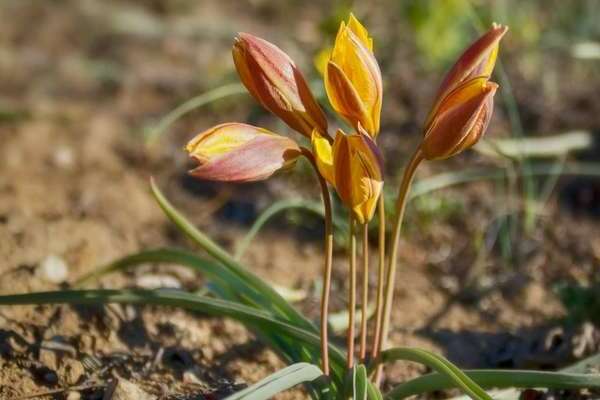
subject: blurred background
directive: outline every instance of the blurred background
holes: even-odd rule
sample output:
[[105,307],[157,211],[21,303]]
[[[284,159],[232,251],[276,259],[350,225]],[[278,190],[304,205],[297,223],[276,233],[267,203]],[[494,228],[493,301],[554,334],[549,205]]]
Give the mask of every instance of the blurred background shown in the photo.
[[[419,173],[402,243],[392,339],[397,345],[416,345],[439,351],[463,367],[559,368],[600,350],[599,310],[600,260],[600,2],[596,0],[559,1],[475,0],[274,1],[270,0],[132,1],[103,0],[0,0],[0,178],[0,292],[9,293],[58,288],[102,264],[136,250],[168,244],[186,246],[185,240],[167,223],[148,192],[148,178],[153,175],[172,201],[204,230],[241,257],[250,268],[298,298],[298,306],[315,319],[320,285],[322,223],[319,214],[319,192],[308,167],[300,163],[294,171],[257,184],[226,185],[195,181],[185,175],[191,165],[181,147],[195,134],[220,122],[244,121],[302,139],[265,111],[240,86],[229,52],[237,31],[251,32],[280,46],[298,63],[322,105],[328,107],[317,66],[327,53],[339,25],[351,11],[369,28],[385,82],[380,143],[385,155],[387,196],[393,201],[404,162],[419,141],[423,122],[443,75],[460,53],[495,21],[509,26],[493,80],[500,84],[495,113],[484,143],[452,160],[426,163]],[[76,363],[82,358],[54,360],[29,347],[47,341],[61,341],[107,365],[122,353],[117,365],[150,391],[167,382],[175,393],[226,393],[238,382],[253,382],[282,364],[236,323],[146,308],[119,307],[121,314],[45,307],[0,310],[0,395],[17,396],[85,380],[94,370]],[[104,278],[99,284],[106,287],[140,286],[202,288],[202,279],[176,268],[149,265],[144,271]],[[345,302],[344,216],[339,214],[333,307],[341,311]],[[280,208],[246,248],[247,232],[263,211]],[[424,372],[416,366],[398,365],[389,378],[394,382]],[[160,368],[145,376],[137,366],[155,358],[162,348]]]

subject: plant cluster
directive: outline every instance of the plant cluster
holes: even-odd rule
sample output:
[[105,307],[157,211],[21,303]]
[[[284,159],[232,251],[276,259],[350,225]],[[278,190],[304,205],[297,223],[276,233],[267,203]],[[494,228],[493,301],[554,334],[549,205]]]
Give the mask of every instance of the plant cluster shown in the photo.
[[[75,290],[0,296],[0,304],[39,304],[56,303],[93,304],[113,302],[175,306],[241,321],[285,360],[290,366],[233,395],[229,399],[264,399],[304,381],[311,397],[322,399],[393,399],[456,386],[473,399],[492,399],[483,388],[502,387],[541,387],[564,388],[600,387],[600,378],[578,373],[487,370],[463,371],[439,355],[417,348],[388,348],[388,337],[397,267],[398,245],[406,203],[416,169],[423,161],[447,159],[473,146],[484,134],[492,116],[494,95],[499,86],[490,80],[501,40],[508,30],[505,26],[495,24],[464,51],[442,81],[423,127],[422,139],[408,162],[398,189],[388,255],[386,251],[386,216],[382,193],[384,185],[383,158],[377,143],[383,95],[382,78],[368,30],[351,14],[346,24],[342,21],[324,71],[324,84],[331,107],[348,126],[334,131],[299,69],[289,56],[272,43],[247,33],[239,33],[233,47],[233,59],[241,80],[252,96],[265,108],[307,139],[307,145],[260,127],[234,122],[220,124],[196,135],[185,148],[198,165],[189,173],[199,179],[232,182],[246,182],[266,179],[278,171],[291,169],[299,158],[305,157],[313,167],[321,191],[325,221],[323,274],[320,322],[318,327],[301,314],[276,291],[190,223],[168,201],[152,181],[152,191],[163,211],[179,229],[208,254],[209,258],[176,249],[151,250],[128,256],[98,270],[76,284],[81,285],[103,274],[122,270],[150,262],[165,262],[183,265],[201,272],[210,280],[209,296],[170,290]],[[328,315],[333,253],[333,215],[330,189],[334,190],[349,213],[348,280],[348,325],[345,351],[329,342]],[[426,364],[434,373],[400,384],[384,395],[380,389],[383,376],[383,363],[404,360]],[[368,317],[369,285],[368,225],[377,213],[379,219],[377,289],[375,296],[375,318],[369,331]],[[357,245],[360,232],[362,246],[361,259],[360,322],[357,317]],[[354,327],[359,326],[357,341]]]

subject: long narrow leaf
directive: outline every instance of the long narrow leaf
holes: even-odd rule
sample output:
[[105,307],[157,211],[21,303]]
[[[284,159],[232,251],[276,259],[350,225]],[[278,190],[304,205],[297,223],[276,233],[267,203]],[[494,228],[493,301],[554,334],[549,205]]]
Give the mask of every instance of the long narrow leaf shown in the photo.
[[246,269],[241,265],[228,253],[221,247],[200,231],[172,206],[152,180],[151,185],[152,192],[157,201],[162,209],[172,222],[184,233],[211,256],[219,261],[233,273],[237,275],[257,290],[261,294],[255,299],[268,310],[272,310],[276,315],[280,315],[292,321],[297,325],[314,332],[318,332],[315,325],[301,314],[271,287],[254,274]]
[[251,299],[261,294],[245,281],[226,268],[221,264],[199,257],[193,253],[184,250],[169,248],[144,251],[130,255],[114,261],[93,271],[77,280],[73,285],[77,287],[81,287],[104,275],[120,271],[125,271],[133,267],[148,263],[170,263],[185,266],[201,273],[209,279],[217,283],[216,288],[221,292],[226,291],[229,295],[225,298],[228,300],[244,299],[247,306],[256,304]]
[[372,381],[367,381],[367,396],[368,400],[383,400],[383,396],[381,392],[378,387],[374,385]]
[[[464,373],[483,388],[490,389],[495,388],[499,389],[512,387],[520,388],[578,389],[585,388],[600,388],[600,376],[567,373],[519,370],[465,370]],[[432,373],[406,382],[397,386],[384,397],[388,399],[401,399],[421,393],[458,387],[448,376],[437,373]]]
[[[185,266],[201,273],[212,281],[208,287],[211,292],[223,299],[236,302],[241,301],[246,305],[261,309],[254,299],[263,295],[240,276],[233,273],[221,264],[206,260],[188,251],[177,249],[158,249],[145,251],[119,259],[86,275],[75,282],[75,286],[82,286],[103,275],[114,272],[127,270],[145,263],[168,263]],[[262,340],[272,346],[275,351],[287,362],[304,360],[318,362],[320,353],[309,351],[303,352],[302,347],[297,341],[287,343],[281,340],[276,331],[260,330],[254,331]],[[342,354],[334,345],[330,345],[330,352],[339,355],[332,358],[332,366],[334,370],[336,379],[342,376],[345,362]]]
[[384,363],[399,360],[405,360],[423,364],[438,372],[446,376],[468,395],[475,400],[493,400],[489,395],[460,369],[443,357],[432,352],[416,348],[393,348],[388,350],[383,351],[371,368],[373,368],[379,363]]
[[301,383],[313,381],[322,375],[322,371],[314,365],[306,363],[297,363],[282,369],[247,388],[226,398],[226,400],[266,400],[279,393]]
[[367,382],[368,380],[367,371],[364,365],[355,365],[353,369],[353,387],[352,400],[367,400]]
[[[316,350],[320,348],[320,337],[314,333],[292,325],[285,321],[280,320],[263,311],[233,302],[196,295],[170,289],[160,289],[156,290],[76,290],[41,292],[0,296],[0,305],[68,304],[99,304],[114,303],[147,304],[178,307],[196,311],[215,316],[228,317],[247,323],[270,328],[297,340],[301,343]],[[343,362],[344,356],[340,353],[333,351],[333,357],[337,358],[337,362]]]

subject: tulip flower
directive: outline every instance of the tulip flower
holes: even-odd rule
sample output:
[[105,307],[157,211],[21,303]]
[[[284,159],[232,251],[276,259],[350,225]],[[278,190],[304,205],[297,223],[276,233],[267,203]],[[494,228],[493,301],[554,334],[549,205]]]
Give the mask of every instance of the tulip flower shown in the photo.
[[500,40],[507,31],[507,27],[494,24],[491,29],[469,47],[461,56],[447,74],[438,90],[436,99],[425,124],[425,134],[421,148],[425,159],[444,159],[452,156],[474,145],[483,135],[489,123],[493,110],[493,97],[499,85],[489,81],[497,56]]
[[290,57],[276,46],[265,40],[247,33],[240,33],[236,39],[232,52],[235,65],[241,80],[253,97],[268,110],[280,118],[293,129],[310,138],[313,130],[317,130],[323,134],[327,133],[327,121],[324,113],[313,96],[303,76]]
[[300,155],[300,149],[294,141],[286,137],[275,134],[265,129],[241,123],[225,123],[209,129],[199,134],[187,144],[186,149],[190,156],[201,165],[190,171],[191,175],[198,178],[208,180],[236,182],[246,182],[262,180],[269,177],[277,171],[291,167]]
[[359,123],[373,139],[379,133],[382,98],[382,81],[379,67],[372,50],[373,46],[372,41],[363,25],[351,14],[348,23],[341,23],[330,58],[326,68],[324,77],[326,93],[333,108],[352,126],[357,130]]
[[350,210],[358,223],[363,224],[371,220],[377,205],[377,201],[382,191],[383,185],[383,162],[379,150],[371,138],[359,125],[359,132],[348,135],[338,129],[332,149],[335,188],[345,206]]

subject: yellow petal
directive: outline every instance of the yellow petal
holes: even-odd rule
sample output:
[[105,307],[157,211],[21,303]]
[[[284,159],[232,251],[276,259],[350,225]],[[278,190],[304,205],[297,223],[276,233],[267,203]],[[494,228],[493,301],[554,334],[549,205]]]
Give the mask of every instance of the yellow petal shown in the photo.
[[325,75],[325,86],[328,97],[334,109],[357,130],[359,122],[373,138],[379,133],[380,116],[382,100],[382,88],[381,73],[376,60],[370,48],[366,31],[355,18],[351,17],[347,27],[343,22],[340,27]]
[[333,165],[333,152],[332,147],[328,139],[327,139],[316,130],[314,130],[312,134],[311,140],[316,162],[320,173],[326,181],[333,185],[335,185]]
[[371,130],[374,128],[369,114],[359,94],[350,80],[342,69],[335,62],[329,61],[324,79],[325,89],[332,107],[351,125],[356,127],[359,122]]
[[372,38],[370,38],[367,30],[354,15],[353,13],[350,13],[349,19],[347,27],[358,37],[365,47],[367,47],[372,53],[373,49],[373,43]]

